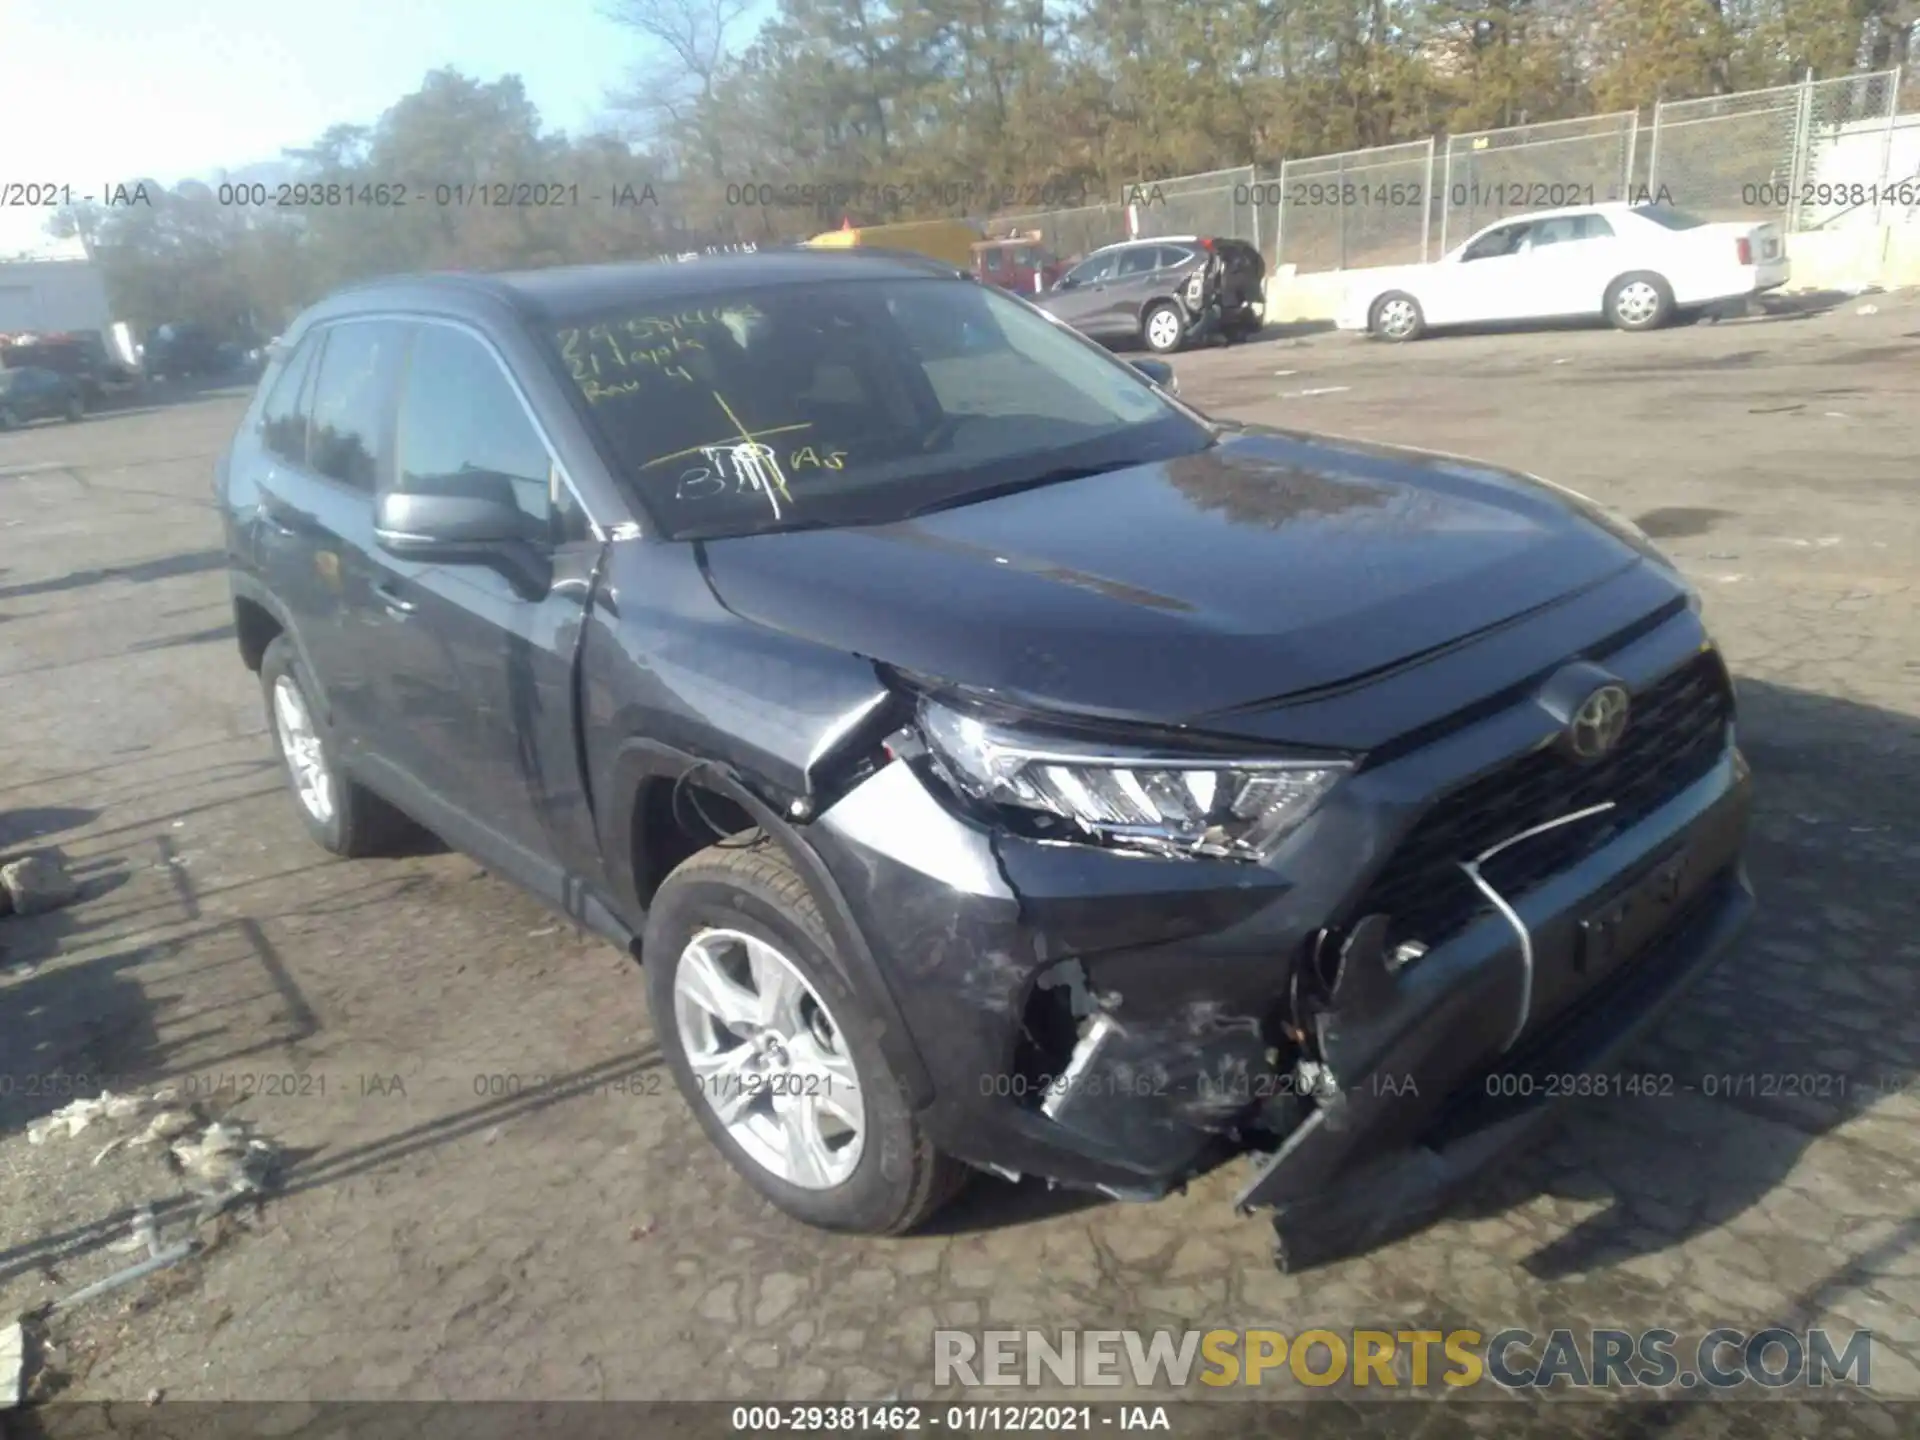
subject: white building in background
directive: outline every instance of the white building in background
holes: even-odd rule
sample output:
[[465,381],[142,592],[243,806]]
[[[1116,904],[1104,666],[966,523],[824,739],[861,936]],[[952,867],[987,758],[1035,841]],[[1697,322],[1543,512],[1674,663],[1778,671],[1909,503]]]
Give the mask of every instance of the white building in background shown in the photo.
[[81,331],[106,333],[112,324],[103,277],[78,237],[55,239],[45,231],[51,212],[39,209],[0,210],[0,335]]
[[111,314],[103,277],[95,263],[83,257],[75,259],[0,261],[0,335],[69,332],[95,332],[104,335],[111,327]]

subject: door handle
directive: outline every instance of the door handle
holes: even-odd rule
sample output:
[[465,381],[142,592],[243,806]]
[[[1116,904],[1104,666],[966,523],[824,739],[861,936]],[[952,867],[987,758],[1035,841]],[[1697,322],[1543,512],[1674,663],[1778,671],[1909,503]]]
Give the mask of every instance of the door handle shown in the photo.
[[384,608],[396,617],[404,617],[413,613],[417,608],[417,603],[405,598],[398,588],[396,582],[384,582],[374,588]]
[[256,515],[263,524],[274,533],[285,538],[295,537],[298,533],[279,518],[267,504],[261,503],[256,506]]

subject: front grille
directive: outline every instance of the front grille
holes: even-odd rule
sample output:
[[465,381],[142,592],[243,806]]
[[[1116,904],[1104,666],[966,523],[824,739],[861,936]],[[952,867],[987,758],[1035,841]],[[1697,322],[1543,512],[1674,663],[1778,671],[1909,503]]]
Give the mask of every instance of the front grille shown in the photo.
[[1504,897],[1519,896],[1578,861],[1705,774],[1722,752],[1731,711],[1731,687],[1717,655],[1701,654],[1634,695],[1627,731],[1616,749],[1598,763],[1581,766],[1552,749],[1532,751],[1440,799],[1416,823],[1355,907],[1353,918],[1381,912],[1391,918],[1389,946],[1413,939],[1431,947],[1453,936],[1490,907],[1459,866],[1508,838],[1572,812],[1611,800],[1614,809],[1518,844],[1482,867],[1484,878]]

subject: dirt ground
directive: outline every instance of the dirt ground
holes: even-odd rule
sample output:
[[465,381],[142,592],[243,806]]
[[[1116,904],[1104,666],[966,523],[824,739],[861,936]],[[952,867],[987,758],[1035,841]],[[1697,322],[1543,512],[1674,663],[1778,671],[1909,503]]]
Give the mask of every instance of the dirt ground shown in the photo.
[[28,1143],[27,1126],[80,1093],[174,1086],[250,1121],[287,1149],[283,1188],[257,1215],[227,1222],[205,1255],[53,1321],[40,1383],[82,1399],[641,1398],[877,1399],[930,1393],[935,1327],[1531,1327],[1872,1327],[1878,1393],[1920,1399],[1920,900],[1920,611],[1920,300],[1885,297],[1635,337],[1599,331],[1438,338],[1395,349],[1332,333],[1289,333],[1176,361],[1187,397],[1218,413],[1474,455],[1555,478],[1637,517],[1694,579],[1737,674],[1761,800],[1751,855],[1762,918],[1738,951],[1648,1041],[1630,1067],[1678,1075],[1674,1096],[1580,1101],[1561,1132],[1435,1227],[1380,1252],[1298,1277],[1274,1272],[1265,1223],[1232,1215],[1237,1166],[1153,1207],[1111,1204],[983,1179],[933,1233],[882,1243],[814,1234],[772,1212],[708,1149],[657,1059],[634,966],[454,853],[337,863],[306,842],[270,757],[258,692],[235,652],[210,489],[212,461],[245,401],[233,393],[0,436],[0,851],[58,846],[84,881],[81,903],[43,918],[0,918],[0,1315],[29,1310],[139,1258],[113,1250],[138,1203],[178,1191],[150,1151],[92,1157],[124,1124]]

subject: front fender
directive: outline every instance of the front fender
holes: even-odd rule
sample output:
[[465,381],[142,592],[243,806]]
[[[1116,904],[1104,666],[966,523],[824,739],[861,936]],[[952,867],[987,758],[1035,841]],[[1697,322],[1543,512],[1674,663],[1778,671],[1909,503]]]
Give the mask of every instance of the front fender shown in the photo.
[[611,882],[621,888],[620,902],[636,917],[635,934],[644,932],[645,907],[635,885],[642,858],[634,851],[636,805],[650,782],[681,777],[698,768],[700,784],[736,803],[781,847],[812,890],[834,943],[831,957],[844,983],[868,1000],[881,1023],[877,1041],[915,1109],[924,1107],[932,1099],[932,1085],[889,984],[833,876],[801,826],[791,823],[744,783],[730,766],[648,740],[632,739],[619,746],[608,765],[610,802],[601,809],[601,841]]

